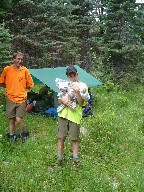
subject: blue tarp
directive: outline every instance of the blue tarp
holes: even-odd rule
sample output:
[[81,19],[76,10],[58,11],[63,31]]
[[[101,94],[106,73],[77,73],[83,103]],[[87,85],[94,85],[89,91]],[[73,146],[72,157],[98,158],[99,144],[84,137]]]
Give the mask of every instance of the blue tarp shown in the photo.
[[[29,69],[30,72],[33,78],[35,85],[38,84],[45,84],[47,85],[56,92],[59,92],[57,87],[56,86],[55,79],[57,78],[65,80],[67,80],[67,77],[65,73],[66,73],[66,69],[68,66],[66,67],[48,68],[33,69]],[[86,83],[87,86],[89,87],[93,87],[102,85],[102,82],[101,82],[94,77],[90,74],[88,73],[77,65],[74,66],[77,68],[78,73],[78,77],[80,81]]]

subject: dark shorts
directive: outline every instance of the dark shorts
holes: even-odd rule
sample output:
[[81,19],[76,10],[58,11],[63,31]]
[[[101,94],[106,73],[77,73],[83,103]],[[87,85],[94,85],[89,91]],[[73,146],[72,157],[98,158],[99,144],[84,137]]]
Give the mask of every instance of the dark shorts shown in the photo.
[[20,117],[21,117],[21,118],[25,116],[26,112],[26,102],[20,103],[15,103],[8,98],[6,98],[6,114],[7,118]]
[[64,139],[69,135],[71,140],[73,141],[74,140],[78,140],[79,135],[80,131],[80,125],[75,123],[63,118],[59,117],[58,116],[58,121],[57,130],[58,138]]

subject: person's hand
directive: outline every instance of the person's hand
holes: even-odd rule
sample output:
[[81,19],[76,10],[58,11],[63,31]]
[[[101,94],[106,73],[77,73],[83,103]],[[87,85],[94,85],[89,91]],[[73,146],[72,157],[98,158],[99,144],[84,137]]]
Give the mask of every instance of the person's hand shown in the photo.
[[62,103],[67,106],[70,106],[71,105],[71,101],[69,97],[65,97],[61,99]]
[[80,91],[80,89],[76,83],[73,83],[70,85],[70,89],[71,87],[76,93]]

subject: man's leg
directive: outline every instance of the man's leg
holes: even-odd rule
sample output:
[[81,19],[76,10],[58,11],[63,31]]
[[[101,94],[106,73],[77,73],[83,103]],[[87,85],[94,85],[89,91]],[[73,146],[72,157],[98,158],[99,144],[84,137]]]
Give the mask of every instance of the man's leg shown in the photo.
[[13,118],[9,118],[9,132],[8,136],[10,140],[11,141],[15,142],[16,138],[15,131],[15,121],[16,121],[15,117]]
[[16,121],[19,127],[19,132],[20,130],[19,136],[22,140],[22,142],[23,144],[26,140],[29,134],[27,133],[29,132],[26,132],[24,124],[23,119],[22,117],[16,117]]
[[73,155],[73,165],[76,166],[78,165],[78,152],[79,144],[77,140],[73,140],[75,141],[72,141],[72,145]]
[[64,140],[59,138],[58,137],[57,149],[58,153],[58,157],[62,157],[63,155],[64,144]]
[[16,121],[19,127],[20,135],[19,133],[20,138],[21,136],[22,142],[25,142],[27,138],[28,134],[29,133],[26,133],[24,124],[23,119],[26,113],[26,102],[21,103],[17,104],[16,105]]
[[16,121],[19,127],[21,133],[24,132],[25,129],[23,121],[23,118],[20,117],[16,117]]
[[77,140],[73,141],[72,140],[72,145],[73,157],[78,157],[78,152],[79,144]]
[[58,141],[57,146],[58,158],[61,158],[62,160],[63,156],[64,144],[66,137],[68,133],[68,125],[67,127],[68,121],[66,119],[58,117],[58,124],[57,129]]
[[78,154],[79,144],[78,140],[80,131],[80,125],[72,122],[69,123],[70,129],[70,133],[72,145],[73,157],[73,165],[77,165],[78,163]]
[[14,116],[13,118],[9,118],[9,131],[10,135],[14,134],[15,130],[15,124],[16,118]]
[[66,141],[60,138],[58,138],[57,147],[57,162],[55,166],[56,167],[61,167],[63,165],[64,161],[63,155],[64,145],[64,141]]

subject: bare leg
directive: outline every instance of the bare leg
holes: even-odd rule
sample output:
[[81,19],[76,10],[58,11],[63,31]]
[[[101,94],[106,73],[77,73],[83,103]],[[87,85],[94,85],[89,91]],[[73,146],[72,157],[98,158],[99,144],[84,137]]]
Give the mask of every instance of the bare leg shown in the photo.
[[79,144],[77,140],[73,141],[72,140],[72,144],[73,156],[73,165],[75,168],[78,164],[78,152]]
[[72,144],[73,156],[78,156],[78,152],[79,144],[77,140],[73,141],[72,140]]
[[14,117],[15,118],[10,118],[9,121],[9,129],[10,135],[14,134],[15,130],[15,124],[16,118]]
[[57,148],[58,152],[58,156],[62,156],[63,154],[64,144],[64,140],[62,139],[58,139]]
[[21,133],[22,132],[25,130],[25,129],[23,121],[23,118],[19,117],[16,117],[16,121],[19,127]]

